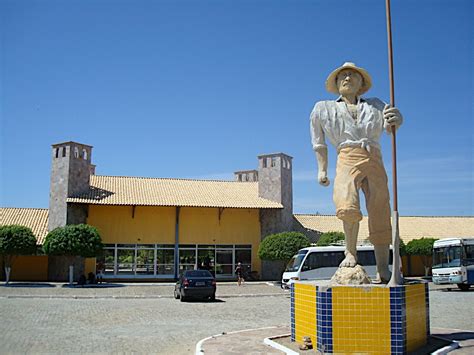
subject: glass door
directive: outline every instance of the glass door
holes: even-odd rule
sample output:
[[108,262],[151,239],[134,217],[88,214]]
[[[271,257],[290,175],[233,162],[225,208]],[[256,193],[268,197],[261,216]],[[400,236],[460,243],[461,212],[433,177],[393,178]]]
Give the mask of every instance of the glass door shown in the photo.
[[215,246],[213,245],[198,245],[198,263],[197,265],[198,269],[202,269],[210,271],[214,276],[215,274]]
[[216,277],[231,277],[233,274],[233,249],[216,249],[216,262],[215,267]]

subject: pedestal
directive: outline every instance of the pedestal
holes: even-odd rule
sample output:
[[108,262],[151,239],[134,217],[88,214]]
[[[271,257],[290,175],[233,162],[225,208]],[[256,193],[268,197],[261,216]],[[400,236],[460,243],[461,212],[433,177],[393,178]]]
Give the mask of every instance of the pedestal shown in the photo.
[[429,296],[427,283],[415,283],[394,287],[382,285],[350,286],[319,286],[311,282],[296,282],[291,289],[291,340],[302,344],[304,336],[310,336],[319,351],[325,353],[403,354],[416,349],[426,344],[429,336]]

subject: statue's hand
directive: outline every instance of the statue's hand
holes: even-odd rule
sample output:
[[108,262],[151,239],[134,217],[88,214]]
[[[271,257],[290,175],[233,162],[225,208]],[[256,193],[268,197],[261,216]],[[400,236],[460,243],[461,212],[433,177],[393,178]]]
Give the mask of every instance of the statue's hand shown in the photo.
[[385,105],[383,112],[384,120],[385,120],[384,125],[385,129],[390,133],[393,126],[397,129],[400,127],[403,122],[403,118],[399,110],[396,108],[389,105]]
[[327,176],[327,172],[323,171],[320,171],[318,174],[318,180],[319,184],[326,187],[330,185],[330,180]]

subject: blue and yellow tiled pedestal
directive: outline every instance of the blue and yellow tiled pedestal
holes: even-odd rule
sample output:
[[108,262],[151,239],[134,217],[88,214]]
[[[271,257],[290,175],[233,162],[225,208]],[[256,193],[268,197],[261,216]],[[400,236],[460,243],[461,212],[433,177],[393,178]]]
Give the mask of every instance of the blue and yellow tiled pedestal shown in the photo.
[[302,344],[304,336],[310,336],[319,351],[326,353],[402,354],[416,349],[426,344],[429,336],[429,300],[427,283],[408,284],[396,287],[391,287],[374,285],[366,286],[344,286],[324,287],[308,282],[300,282],[293,284],[291,291],[291,340]]

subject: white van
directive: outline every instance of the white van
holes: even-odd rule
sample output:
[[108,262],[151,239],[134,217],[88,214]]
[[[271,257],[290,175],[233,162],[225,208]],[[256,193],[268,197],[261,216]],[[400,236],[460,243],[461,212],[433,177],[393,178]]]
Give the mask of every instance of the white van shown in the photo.
[[[287,265],[282,277],[282,288],[290,288],[292,283],[299,280],[317,280],[330,279],[334,274],[345,256],[344,254],[345,246],[325,246],[323,247],[309,247],[301,249],[292,258]],[[374,251],[374,246],[357,246],[357,255],[358,263],[363,266],[366,271],[371,278],[376,277],[376,263]]]

